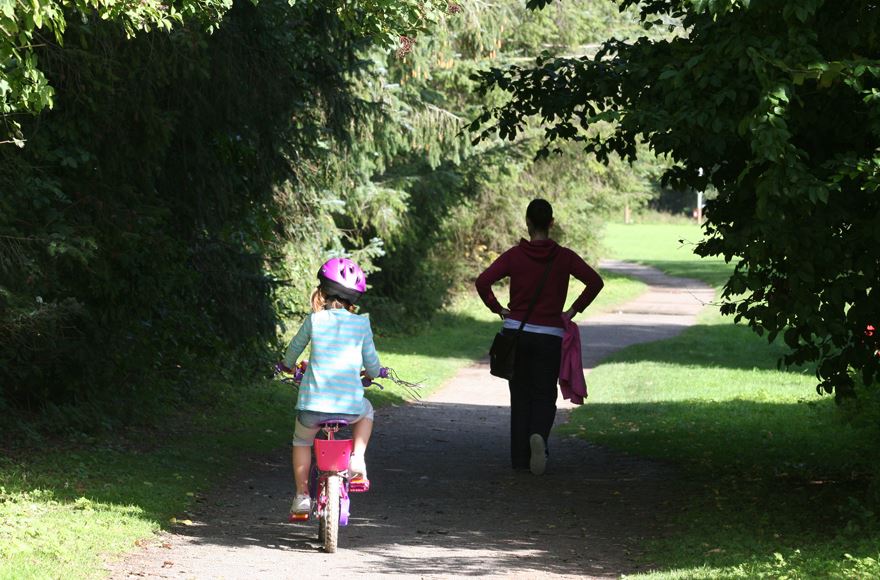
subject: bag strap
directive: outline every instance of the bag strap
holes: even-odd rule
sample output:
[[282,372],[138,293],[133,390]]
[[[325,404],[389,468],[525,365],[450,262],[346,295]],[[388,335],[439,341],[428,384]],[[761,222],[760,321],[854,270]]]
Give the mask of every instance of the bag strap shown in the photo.
[[554,261],[555,259],[555,255],[548,264],[543,273],[542,278],[532,299],[525,316],[520,325],[517,331],[518,332],[522,331],[535,306],[548,277]]

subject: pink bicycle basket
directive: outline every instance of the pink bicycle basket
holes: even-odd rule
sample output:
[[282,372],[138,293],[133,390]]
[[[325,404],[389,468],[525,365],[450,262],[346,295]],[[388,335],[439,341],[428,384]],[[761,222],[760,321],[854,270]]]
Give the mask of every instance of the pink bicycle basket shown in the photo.
[[348,469],[351,454],[353,446],[352,440],[329,440],[315,439],[315,453],[318,468],[322,471],[343,471]]

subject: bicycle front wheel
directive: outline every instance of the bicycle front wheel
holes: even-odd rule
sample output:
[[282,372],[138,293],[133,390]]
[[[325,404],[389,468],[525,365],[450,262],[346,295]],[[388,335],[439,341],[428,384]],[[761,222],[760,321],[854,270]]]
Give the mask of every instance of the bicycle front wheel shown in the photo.
[[334,553],[337,551],[340,507],[340,502],[342,479],[340,475],[331,475],[327,478],[326,485],[327,500],[322,519],[321,525],[324,532],[323,545],[325,552]]

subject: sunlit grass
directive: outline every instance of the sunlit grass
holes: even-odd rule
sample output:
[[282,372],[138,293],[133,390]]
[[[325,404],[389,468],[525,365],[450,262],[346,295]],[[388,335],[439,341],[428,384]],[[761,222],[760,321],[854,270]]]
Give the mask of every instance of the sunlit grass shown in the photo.
[[701,227],[695,224],[634,224],[608,223],[602,241],[605,257],[639,262],[647,260],[682,261],[700,261],[700,257],[693,254],[693,248],[703,237]]
[[43,450],[33,449],[20,457],[4,457],[0,463],[0,578],[90,578],[103,576],[103,559],[107,556],[134,549],[136,541],[169,524],[170,518],[188,520],[186,511],[218,477],[236,465],[242,453],[265,452],[285,444],[292,427],[293,392],[285,385],[269,381],[245,387],[213,383],[217,403],[196,414],[177,417],[166,431],[132,431],[114,434],[99,440],[74,438],[49,444]]
[[771,348],[745,328],[733,326],[714,311],[702,317],[699,324],[672,340],[634,346],[608,360],[590,374],[591,402],[576,412],[574,426],[593,440],[659,458],[711,468],[714,473],[729,472],[735,475],[799,474],[808,477],[849,476],[854,471],[869,471],[872,457],[864,452],[872,434],[844,423],[831,398],[817,395],[812,370],[778,371],[776,364],[781,348]]
[[[670,520],[671,532],[649,546],[648,557],[656,571],[637,576],[655,579],[704,578],[880,578],[880,525],[870,506],[871,478],[877,471],[877,425],[857,426],[846,422],[831,398],[817,395],[811,369],[778,370],[776,361],[785,350],[724,319],[711,306],[700,318],[697,326],[670,340],[631,347],[614,356],[588,375],[591,396],[588,404],[576,411],[568,429],[602,445],[677,464],[682,481],[678,483],[683,511]],[[700,234],[695,226],[670,225],[611,226],[606,246],[615,248],[614,257],[655,265],[671,274],[696,277],[716,286],[724,281],[730,266],[719,260],[705,262],[687,252],[677,241]]]
[[9,494],[0,492],[0,579],[101,577],[99,554],[123,551],[131,547],[131,538],[147,536],[157,529],[157,525],[145,518],[139,508],[92,501],[84,497],[73,501],[56,498],[52,491],[33,491]]
[[671,275],[699,279],[713,286],[720,287],[727,279],[733,268],[733,264],[726,264],[722,257],[713,257],[703,258],[693,253],[695,246],[704,238],[701,228],[695,224],[624,224],[614,223],[607,225],[603,242],[605,257],[635,262],[654,266]]

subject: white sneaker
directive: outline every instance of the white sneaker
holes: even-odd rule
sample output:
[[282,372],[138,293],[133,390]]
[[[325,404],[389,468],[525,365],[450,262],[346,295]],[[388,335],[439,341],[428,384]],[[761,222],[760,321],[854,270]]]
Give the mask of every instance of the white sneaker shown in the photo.
[[541,475],[545,472],[546,464],[546,450],[543,437],[539,434],[536,433],[531,435],[529,440],[531,452],[530,463],[530,470],[533,475]]
[[311,497],[307,494],[301,494],[296,496],[291,505],[290,513],[306,513],[310,512],[311,508]]
[[348,471],[351,479],[355,479],[357,477],[364,480],[368,479],[365,462],[363,455],[355,455],[351,455]]

